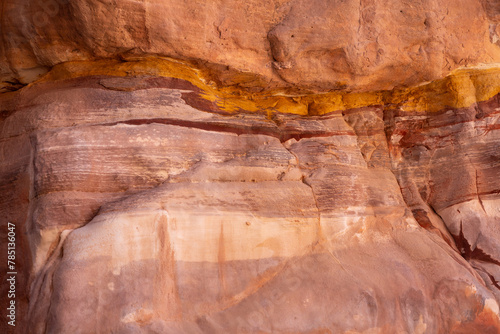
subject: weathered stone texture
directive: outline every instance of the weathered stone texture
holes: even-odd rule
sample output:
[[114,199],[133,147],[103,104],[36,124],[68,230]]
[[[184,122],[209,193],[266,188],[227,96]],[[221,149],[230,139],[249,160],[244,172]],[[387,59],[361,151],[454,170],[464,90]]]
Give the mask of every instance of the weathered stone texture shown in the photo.
[[243,4],[237,1],[218,0],[185,2],[174,0],[128,1],[4,0],[1,17],[3,42],[0,51],[2,82],[7,86],[30,82],[56,64],[61,62],[135,56],[158,55],[191,60],[203,65],[221,85],[240,85],[248,87],[291,86],[302,89],[329,90],[337,88],[348,88],[368,90],[389,89],[395,86],[414,84],[443,77],[451,70],[461,66],[500,61],[500,52],[498,48],[498,6],[495,1],[466,0],[446,1],[427,0],[411,1],[393,0],[331,1],[323,0],[305,1],[301,0],[247,1]]
[[[14,329],[1,322],[0,332],[41,333],[500,333],[500,86],[499,9],[496,1],[349,1],[130,1],[4,0],[1,7],[0,90],[0,228],[13,221],[17,227],[18,326]],[[6,285],[1,285],[1,308],[6,309]],[[5,233],[1,232],[0,254],[6,254]]]
[[5,116],[1,124],[3,153],[10,158],[3,168],[5,183],[3,215],[21,225],[29,221],[24,249],[31,253],[33,264],[24,274],[31,278],[30,307],[23,314],[32,333],[107,332],[271,332],[358,331],[428,333],[460,332],[467,327],[494,333],[498,327],[497,253],[498,193],[498,98],[467,108],[425,114],[375,106],[307,117],[279,114],[272,117],[257,113],[219,114],[193,108],[182,99],[186,90],[169,87],[140,88],[144,78],[126,79],[140,89],[115,90],[95,83],[121,81],[116,78],[91,77],[36,85],[22,90],[17,99],[5,100]]

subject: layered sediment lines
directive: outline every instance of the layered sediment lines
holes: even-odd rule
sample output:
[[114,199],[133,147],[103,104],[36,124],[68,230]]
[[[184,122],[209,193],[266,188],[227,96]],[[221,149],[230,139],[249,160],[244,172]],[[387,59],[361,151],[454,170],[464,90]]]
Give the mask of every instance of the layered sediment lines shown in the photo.
[[[0,332],[41,333],[500,333],[500,271],[500,8],[495,0],[418,1],[386,0],[343,0],[203,1],[3,0],[0,11],[0,227],[16,223],[17,327],[0,324]],[[7,309],[7,285],[1,284],[1,309]],[[0,254],[7,254],[7,242],[0,242]],[[7,273],[6,263],[0,263],[0,272]]]
[[20,270],[21,316],[31,333],[106,333],[110,332],[205,333],[265,332],[270,333],[364,333],[495,333],[499,331],[500,273],[497,225],[500,219],[500,133],[499,68],[494,67],[459,70],[442,79],[406,89],[308,94],[275,89],[258,93],[234,87],[218,89],[200,69],[173,59],[149,58],[130,61],[102,61],[59,64],[43,78],[18,91],[1,95],[0,144],[0,215],[19,227],[19,247],[24,257]]

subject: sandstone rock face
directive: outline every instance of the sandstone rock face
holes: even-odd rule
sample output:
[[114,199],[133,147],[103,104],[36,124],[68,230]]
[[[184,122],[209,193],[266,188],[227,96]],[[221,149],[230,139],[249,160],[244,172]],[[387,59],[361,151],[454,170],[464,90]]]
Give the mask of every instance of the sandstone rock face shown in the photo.
[[[500,11],[495,1],[310,1],[238,2],[228,1],[65,1],[3,1],[0,75],[4,81],[0,99],[0,199],[1,253],[7,255],[6,223],[16,223],[17,327],[1,323],[3,333],[500,333],[500,231],[500,68],[495,63],[452,71],[457,66],[496,62],[500,56],[497,33]],[[1,283],[1,309],[8,307],[7,285]],[[2,261],[2,275],[8,271]]]
[[[499,218],[498,97],[465,108],[425,114],[393,108],[373,106],[309,117],[279,114],[273,116],[244,112],[228,115],[196,109],[184,101],[189,84],[160,78],[87,77],[34,85],[4,99],[6,108],[2,122],[2,150],[9,159],[2,169],[4,184],[2,211],[9,221],[28,222],[22,244],[27,252],[24,271],[29,281],[26,327],[32,333],[187,332],[381,332],[438,333],[498,330],[498,290],[496,280],[498,261],[496,226]],[[140,88],[120,90],[125,85]]]
[[425,0],[412,1],[394,0],[320,0],[308,1],[300,0],[246,1],[244,5],[236,1],[219,0],[203,1],[153,0],[144,1],[58,0],[4,0],[1,15],[3,41],[0,51],[1,66],[0,71],[4,89],[11,89],[32,81],[56,64],[72,61],[152,55],[168,56],[193,61],[201,65],[212,74],[211,78],[224,86],[238,85],[256,88],[283,86],[324,91],[342,88],[362,90],[389,89],[395,86],[409,85],[440,78],[457,67],[480,63],[500,62],[498,4],[493,0],[465,0],[449,1]]

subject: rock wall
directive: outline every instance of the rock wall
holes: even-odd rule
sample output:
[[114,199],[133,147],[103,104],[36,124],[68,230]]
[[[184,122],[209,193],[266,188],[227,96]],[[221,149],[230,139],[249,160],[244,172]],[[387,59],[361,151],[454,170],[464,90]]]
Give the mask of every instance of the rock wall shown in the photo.
[[[7,254],[7,222],[16,224],[17,320],[15,328],[2,321],[1,332],[11,333],[500,333],[500,270],[500,71],[497,26],[500,16],[497,1],[276,1],[272,2],[196,1],[16,1],[4,0],[1,9],[0,180],[1,254]],[[0,299],[4,311],[9,303],[3,278]],[[2,278],[9,271],[2,260]]]
[[129,1],[121,0],[3,0],[1,21],[3,42],[0,56],[2,60],[1,75],[4,86],[25,84],[62,62],[151,55],[158,55],[193,61],[209,70],[211,79],[225,86],[240,86],[256,89],[280,87],[326,91],[340,89],[380,90],[402,85],[412,85],[441,78],[455,68],[473,64],[499,62],[500,8],[495,0],[464,0],[448,1],[426,0],[411,1],[399,0],[275,0],[271,1],[251,0],[244,3],[228,0],[192,1],[166,0]]

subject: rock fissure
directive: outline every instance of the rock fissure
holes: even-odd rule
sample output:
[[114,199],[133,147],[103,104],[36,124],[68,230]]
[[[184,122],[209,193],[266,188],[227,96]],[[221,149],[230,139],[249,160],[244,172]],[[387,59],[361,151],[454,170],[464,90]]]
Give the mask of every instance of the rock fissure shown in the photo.
[[484,213],[487,214],[487,213],[484,206],[483,202],[481,198],[481,192],[479,191],[478,180],[478,172],[476,168],[475,169],[475,184],[477,196],[477,198]]
[[264,135],[277,138],[283,143],[291,139],[299,140],[305,138],[328,137],[338,135],[338,136],[353,135],[349,132],[344,131],[332,132],[310,132],[312,133],[289,131],[278,129],[274,130],[270,129],[253,127],[249,128],[239,127],[226,123],[221,124],[180,120],[169,119],[165,118],[156,118],[154,119],[136,119],[120,121],[112,123],[96,124],[93,126],[114,126],[119,124],[134,125],[163,124],[185,127],[209,131],[233,133],[239,135],[247,134],[254,135]]
[[295,158],[296,164],[296,168],[298,168],[302,175],[301,182],[309,187],[311,191],[312,197],[314,201],[317,212],[317,239],[316,244],[321,244],[323,241],[321,219],[321,212],[316,196],[313,186],[309,183],[308,183],[306,179],[307,177],[301,167],[301,162],[300,164],[299,156],[289,148],[286,142],[284,144],[282,141],[282,146]]
[[49,316],[52,306],[52,301],[54,290],[53,279],[63,255],[63,246],[66,239],[73,230],[63,230],[59,236],[57,247],[52,253],[40,272],[34,274],[35,276],[31,283],[30,292],[31,299],[30,300],[30,307],[28,311],[30,329],[44,333],[48,332],[48,324]]
[[463,232],[463,221],[460,224],[460,231],[458,235],[454,235],[456,242],[458,248],[463,257],[469,262],[472,260],[476,260],[488,263],[491,263],[500,266],[500,261],[494,258],[490,255],[486,253],[481,249],[476,246],[473,250],[471,244]]
[[485,270],[478,267],[474,267],[475,270],[482,272],[489,278],[490,282],[494,287],[500,291],[500,282],[496,280],[495,276],[494,276],[490,273],[486,271]]

